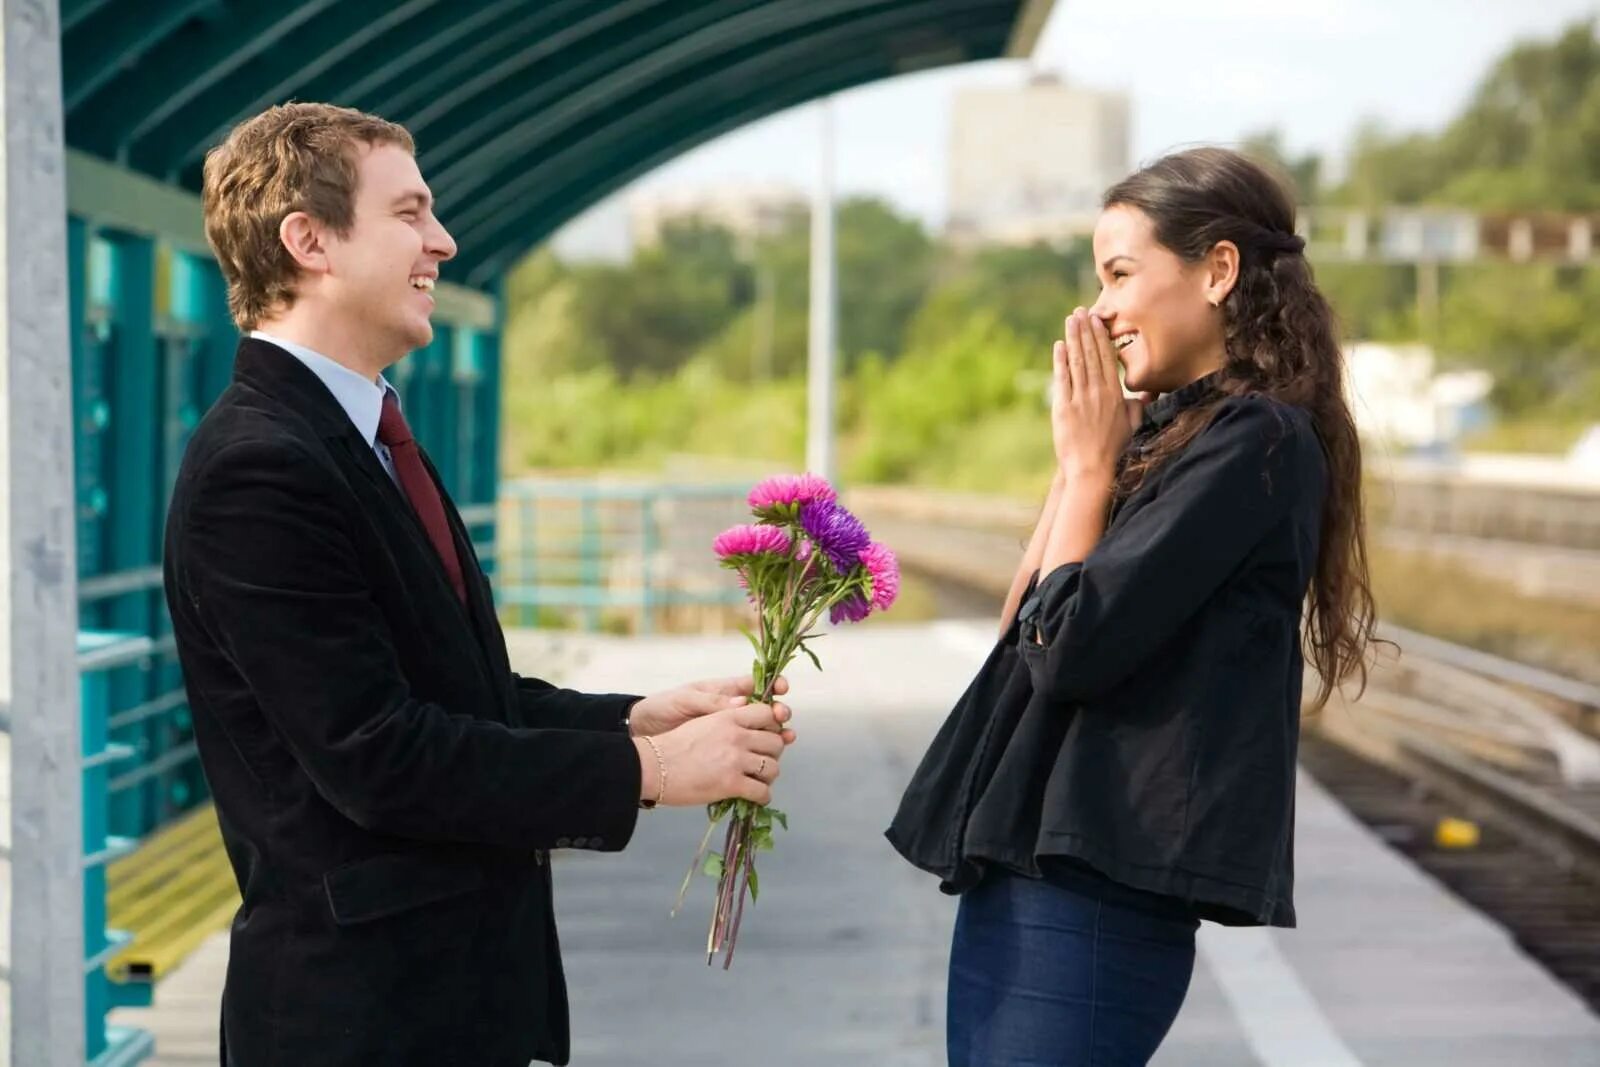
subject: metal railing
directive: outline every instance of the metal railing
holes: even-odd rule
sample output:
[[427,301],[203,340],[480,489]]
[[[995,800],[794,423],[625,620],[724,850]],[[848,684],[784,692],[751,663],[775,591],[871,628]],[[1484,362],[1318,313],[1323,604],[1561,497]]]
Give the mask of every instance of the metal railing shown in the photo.
[[552,479],[527,479],[502,484],[494,549],[496,597],[508,622],[523,626],[580,626],[587,630],[616,629],[648,634],[686,612],[723,612],[745,599],[733,577],[719,567],[710,547],[718,532],[748,517],[745,486],[632,484]]

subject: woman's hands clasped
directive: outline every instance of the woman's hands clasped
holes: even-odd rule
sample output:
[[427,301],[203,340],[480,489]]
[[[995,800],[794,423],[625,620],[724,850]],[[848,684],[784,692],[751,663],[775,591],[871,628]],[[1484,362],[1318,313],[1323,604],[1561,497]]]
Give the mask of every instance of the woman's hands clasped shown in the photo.
[[1065,321],[1065,338],[1054,345],[1051,399],[1051,420],[1055,454],[1061,474],[1070,481],[1082,478],[1107,478],[1114,473],[1119,457],[1142,418],[1144,398],[1125,398],[1118,374],[1117,354],[1104,323],[1079,307]]

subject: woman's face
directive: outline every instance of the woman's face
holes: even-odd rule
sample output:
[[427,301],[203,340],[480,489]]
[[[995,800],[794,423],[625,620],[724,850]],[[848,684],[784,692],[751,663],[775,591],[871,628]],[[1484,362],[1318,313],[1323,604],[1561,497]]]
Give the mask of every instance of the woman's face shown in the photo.
[[1093,236],[1094,257],[1103,290],[1090,312],[1102,318],[1118,350],[1126,387],[1133,392],[1171,392],[1222,366],[1224,357],[1223,313],[1211,301],[1221,301],[1232,284],[1231,276],[1220,286],[1213,255],[1191,265],[1156,240],[1153,221],[1138,208],[1118,204],[1102,212]]

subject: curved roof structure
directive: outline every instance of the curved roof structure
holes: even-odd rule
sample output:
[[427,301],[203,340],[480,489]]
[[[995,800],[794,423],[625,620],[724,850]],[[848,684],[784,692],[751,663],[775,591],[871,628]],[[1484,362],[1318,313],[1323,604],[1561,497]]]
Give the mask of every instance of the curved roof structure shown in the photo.
[[562,222],[644,172],[712,137],[801,102],[885,77],[939,65],[1029,53],[1052,3],[1048,0],[446,0],[61,0],[67,145],[182,187],[198,190],[203,154],[238,120],[277,101],[322,100],[365,109],[406,125],[417,138],[419,164],[461,249],[446,273],[459,282],[483,287]]

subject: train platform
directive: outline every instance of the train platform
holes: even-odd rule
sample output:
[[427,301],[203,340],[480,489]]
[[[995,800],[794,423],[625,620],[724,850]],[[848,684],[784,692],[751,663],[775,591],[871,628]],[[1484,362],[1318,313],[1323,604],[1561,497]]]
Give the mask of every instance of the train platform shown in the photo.
[[[650,812],[622,855],[557,854],[557,908],[572,1000],[575,1067],[749,1067],[932,1067],[942,1063],[944,973],[955,903],[891,851],[880,835],[907,779],[945,712],[988,650],[992,623],[953,621],[903,627],[887,620],[832,632],[818,645],[824,672],[805,664],[790,671],[800,742],[785,760],[778,800],[792,827],[762,859],[761,902],[747,911],[734,968],[706,967],[704,949],[711,883],[698,879],[680,916],[667,915],[704,825],[700,811]],[[1394,852],[1302,772],[1297,812],[1297,902],[1301,927],[1290,931],[1203,927],[1189,1000],[1155,1063],[1159,1067],[1600,1067],[1600,1017],[1517,948],[1507,933]],[[734,673],[748,665],[749,649],[742,636],[633,638],[515,632],[507,635],[518,668],[577,688],[647,691],[697,677]],[[158,988],[155,1007],[118,1015],[157,1034],[157,1066],[215,1064],[216,1003],[226,959],[226,936],[219,934]]]

